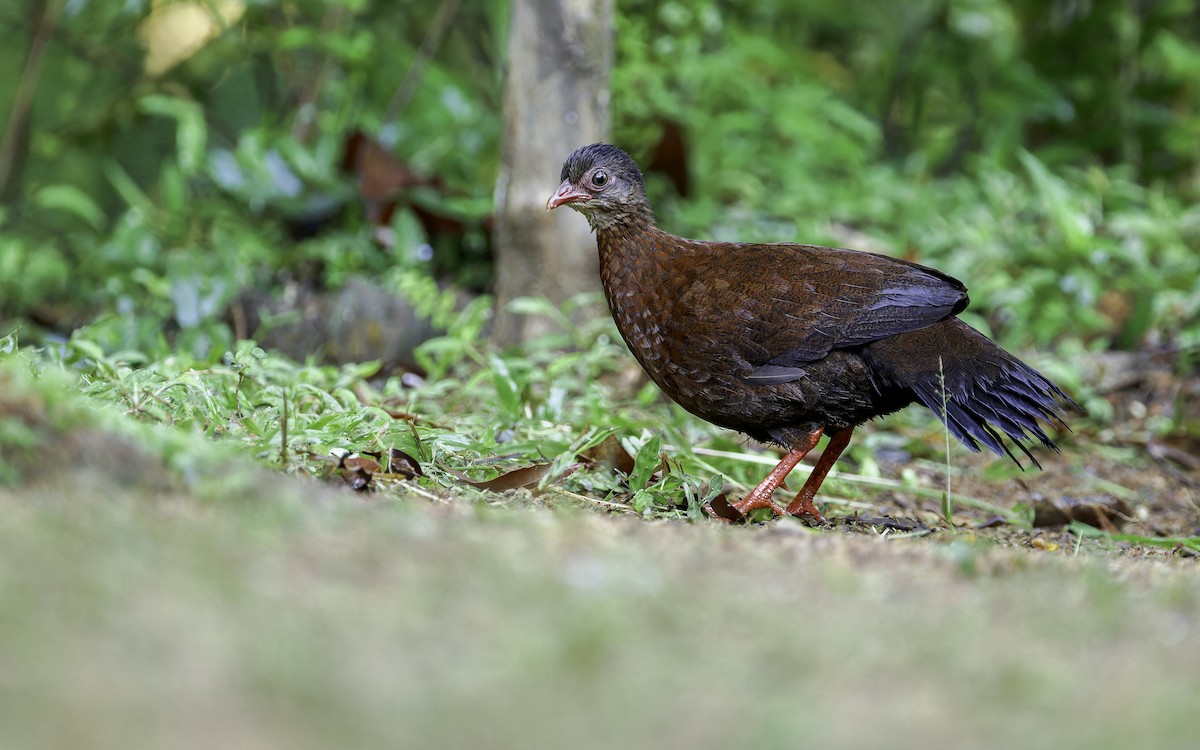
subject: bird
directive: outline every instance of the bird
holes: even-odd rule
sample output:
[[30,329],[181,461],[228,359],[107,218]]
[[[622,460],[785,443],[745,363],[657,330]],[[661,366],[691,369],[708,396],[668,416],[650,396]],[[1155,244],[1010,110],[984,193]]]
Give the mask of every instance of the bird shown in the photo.
[[[619,334],[651,380],[681,407],[704,420],[785,450],[783,457],[765,479],[722,515],[735,521],[762,507],[814,523],[825,523],[813,500],[826,476],[862,424],[917,402],[934,412],[953,436],[974,453],[985,447],[1022,465],[1009,443],[1039,468],[1030,446],[1059,450],[1044,426],[1067,431],[1066,411],[1079,406],[1057,385],[957,317],[970,303],[962,282],[930,267],[880,254],[797,243],[750,243],[691,240],[658,228],[637,163],[626,152],[611,144],[597,143],[578,148],[564,161],[557,190],[547,199],[547,211],[566,205],[585,216],[596,237],[602,286]],[[772,498],[791,470],[818,444],[823,434],[829,440],[802,488],[785,507]]]

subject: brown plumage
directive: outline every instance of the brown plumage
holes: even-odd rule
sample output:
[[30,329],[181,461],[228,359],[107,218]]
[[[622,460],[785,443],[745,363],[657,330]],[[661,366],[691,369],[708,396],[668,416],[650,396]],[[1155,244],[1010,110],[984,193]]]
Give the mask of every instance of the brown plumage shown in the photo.
[[[860,424],[918,401],[939,416],[955,437],[974,452],[986,447],[1019,463],[1003,435],[1036,464],[1026,445],[1035,441],[1058,450],[1038,421],[1065,430],[1064,405],[1075,405],[1055,384],[955,317],[969,302],[963,284],[933,269],[882,255],[792,243],[760,244],[697,241],[673,236],[656,227],[637,165],[626,153],[611,145],[595,144],[578,149],[564,162],[559,189],[546,203],[549,210],[565,204],[585,215],[596,234],[603,287],[620,334],[652,380],[682,407],[707,421],[789,449],[787,455],[760,485],[732,507],[741,515],[760,507],[821,520],[812,500],[824,478]],[[831,440],[803,488],[785,509],[771,498],[788,473],[827,431]]]

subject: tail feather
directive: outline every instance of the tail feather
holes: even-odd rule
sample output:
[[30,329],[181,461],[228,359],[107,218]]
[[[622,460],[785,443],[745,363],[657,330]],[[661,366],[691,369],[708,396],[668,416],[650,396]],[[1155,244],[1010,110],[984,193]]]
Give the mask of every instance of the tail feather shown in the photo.
[[1040,466],[1020,437],[1023,431],[998,415],[991,409],[977,401],[967,404],[965,399],[952,393],[947,386],[947,400],[943,403],[940,381],[914,384],[913,389],[921,403],[938,415],[954,437],[973,452],[979,452],[983,446],[1002,456],[1007,456],[1019,465],[1020,461],[1004,441],[997,427],[1010,437],[1024,455],[1036,465]]
[[1070,430],[1065,421],[1067,408],[1080,408],[1061,389],[1042,375],[958,319],[949,319],[928,329],[895,337],[887,343],[896,350],[887,353],[893,379],[913,391],[918,401],[938,415],[952,435],[974,453],[986,448],[1023,466],[1008,444],[1014,445],[1034,466],[1041,467],[1029,448],[1037,443],[1055,452],[1059,450],[1042,425],[1058,430]]

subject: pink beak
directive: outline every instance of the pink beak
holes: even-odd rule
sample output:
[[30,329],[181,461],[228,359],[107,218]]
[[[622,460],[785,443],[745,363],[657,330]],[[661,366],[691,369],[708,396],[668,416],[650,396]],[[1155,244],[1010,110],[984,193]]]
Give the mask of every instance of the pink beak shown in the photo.
[[564,180],[555,194],[550,197],[547,202],[546,207],[548,211],[565,204],[590,200],[591,196],[587,193],[571,184],[569,180]]

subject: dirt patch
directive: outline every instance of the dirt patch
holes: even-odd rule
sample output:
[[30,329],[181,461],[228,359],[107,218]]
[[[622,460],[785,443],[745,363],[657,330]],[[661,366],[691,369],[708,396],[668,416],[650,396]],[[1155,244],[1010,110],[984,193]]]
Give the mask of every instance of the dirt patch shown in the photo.
[[[1070,554],[1101,551],[1119,557],[1196,556],[1195,548],[1156,541],[1200,537],[1200,378],[1195,373],[1181,374],[1154,356],[1122,353],[1099,356],[1087,364],[1087,378],[1097,385],[1093,408],[1108,409],[1112,417],[1099,427],[1099,421],[1079,420],[1077,431],[1062,441],[1062,454],[1038,453],[1043,470],[1017,471],[989,455],[954,452],[950,468],[952,492],[976,498],[996,506],[1020,511],[1025,521],[1033,522],[1035,507],[1093,502],[1118,511],[1108,511],[1120,533],[1115,539],[1081,539],[1082,525],[1031,527],[1009,523],[989,511],[961,504],[955,506],[955,523],[962,530],[1002,545]],[[847,518],[833,511],[839,529],[865,533],[926,534],[937,539],[949,535],[937,501],[889,491],[870,498],[875,510]],[[923,486],[940,488],[945,482],[945,467],[922,462],[914,468]],[[902,462],[888,465],[885,471],[896,476],[914,465]]]

